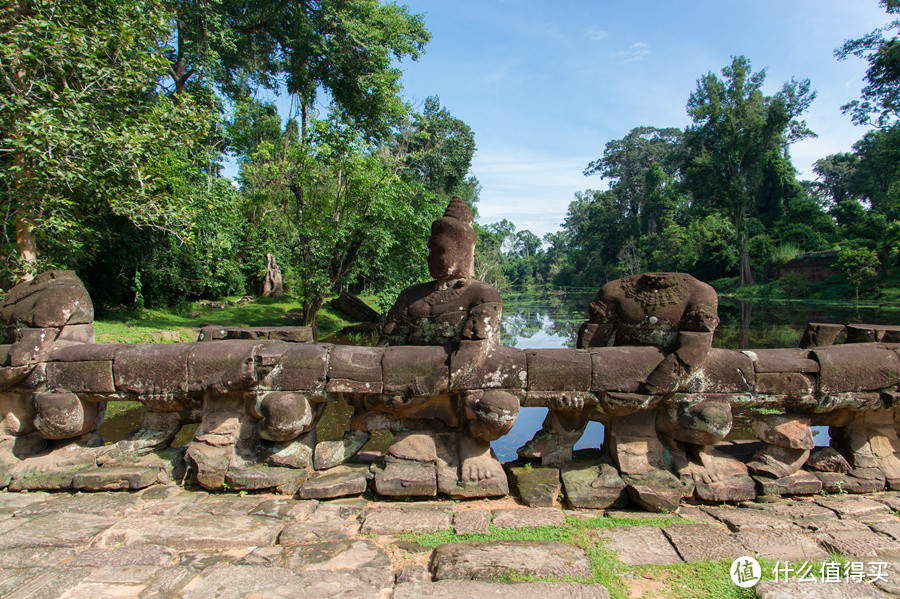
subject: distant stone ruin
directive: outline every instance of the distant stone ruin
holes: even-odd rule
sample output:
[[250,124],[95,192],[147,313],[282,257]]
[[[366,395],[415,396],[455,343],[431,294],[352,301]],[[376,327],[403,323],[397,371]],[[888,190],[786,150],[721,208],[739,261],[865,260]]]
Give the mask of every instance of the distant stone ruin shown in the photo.
[[[433,280],[405,290],[388,314],[379,346],[364,347],[314,343],[307,328],[205,328],[198,343],[94,344],[92,301],[72,271],[50,271],[12,289],[0,305],[5,343],[0,349],[0,486],[12,489],[135,489],[172,480],[214,491],[264,489],[318,499],[366,492],[395,497],[492,497],[514,492],[533,505],[554,501],[562,488],[571,507],[604,508],[632,503],[653,511],[674,511],[682,500],[737,503],[759,496],[900,489],[898,414],[900,394],[900,328],[854,325],[843,344],[833,345],[842,327],[811,324],[801,348],[736,351],[711,348],[717,320],[717,296],[710,287],[683,273],[646,273],[607,283],[600,291],[578,336],[578,349],[514,349],[499,345],[501,299],[495,289],[471,278],[475,238],[470,210],[456,198],[432,227],[428,264]],[[509,431],[521,406],[548,406],[547,421],[514,463],[500,465],[489,444]],[[105,446],[98,432],[109,401],[138,401],[145,407],[140,427],[120,441]],[[317,440],[316,426],[327,405],[343,399],[354,409],[349,428],[341,439]],[[601,448],[574,452],[573,446],[591,420],[603,423],[607,432]],[[375,430],[390,430],[394,439],[383,457],[359,453]],[[757,441],[735,444],[724,440],[736,422],[747,424]],[[199,424],[187,447],[170,447],[179,430],[191,423]],[[830,447],[815,447],[811,426],[830,426]]]

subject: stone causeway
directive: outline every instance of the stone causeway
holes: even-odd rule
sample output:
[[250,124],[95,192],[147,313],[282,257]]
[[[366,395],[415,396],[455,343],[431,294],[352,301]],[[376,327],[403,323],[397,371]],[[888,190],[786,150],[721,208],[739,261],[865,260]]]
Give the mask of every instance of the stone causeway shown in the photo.
[[[169,484],[134,492],[62,493],[0,491],[0,596],[5,599],[52,598],[333,598],[490,597],[600,599],[612,596],[605,586],[591,582],[592,569],[584,545],[535,540],[476,540],[462,535],[536,526],[555,526],[603,516],[642,522],[636,525],[588,527],[588,545],[614,550],[622,566],[622,581],[629,594],[643,567],[658,565],[676,568],[685,563],[734,559],[742,555],[799,564],[841,555],[849,563],[882,564],[884,578],[839,584],[762,581],[755,590],[762,599],[900,596],[900,492],[882,492],[865,496],[827,495],[730,506],[682,505],[675,516],[623,510],[569,510],[556,507],[523,507],[512,498],[490,500],[393,502],[357,497],[323,501],[294,499],[272,494],[213,494]],[[463,540],[426,547],[411,533],[453,533]],[[509,582],[527,577],[541,581]]]

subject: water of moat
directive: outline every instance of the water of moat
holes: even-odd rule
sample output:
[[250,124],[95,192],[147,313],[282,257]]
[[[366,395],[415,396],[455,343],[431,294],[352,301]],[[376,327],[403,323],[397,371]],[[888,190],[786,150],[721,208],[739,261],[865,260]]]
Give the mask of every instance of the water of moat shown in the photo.
[[[791,347],[797,346],[807,322],[861,323],[900,325],[900,309],[856,309],[852,307],[821,307],[799,302],[745,302],[721,298],[719,308],[720,324],[715,333],[714,346],[729,349]],[[502,344],[523,349],[573,347],[578,327],[586,319],[588,305],[596,292],[533,291],[528,293],[504,294]],[[516,449],[529,440],[540,427],[546,413],[547,408],[523,408],[509,434],[493,443],[494,450],[502,462],[516,459]],[[350,407],[340,402],[329,406],[318,427],[319,440],[339,437],[349,422]],[[107,442],[113,442],[138,426],[142,409],[135,403],[134,409],[114,418],[109,418],[100,430]],[[591,422],[576,448],[599,447],[603,438],[602,424]],[[374,435],[366,449],[384,451],[390,444],[390,433],[383,432]],[[191,439],[196,426],[185,427],[174,445],[184,445]],[[827,428],[814,427],[816,439],[818,445],[828,445]],[[730,438],[752,438],[749,429],[737,426]]]

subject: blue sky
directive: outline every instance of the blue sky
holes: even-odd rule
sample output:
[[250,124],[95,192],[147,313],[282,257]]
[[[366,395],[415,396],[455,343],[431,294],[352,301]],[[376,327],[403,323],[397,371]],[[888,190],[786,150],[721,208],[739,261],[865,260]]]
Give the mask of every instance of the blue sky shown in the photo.
[[766,92],[773,93],[792,77],[810,78],[819,95],[805,118],[819,137],[795,144],[790,153],[803,178],[813,178],[811,163],[829,154],[847,150],[864,132],[841,113],[840,106],[859,97],[865,65],[855,57],[839,63],[832,53],[846,39],[859,36],[890,21],[876,0],[693,0],[689,1],[637,0],[626,2],[607,0],[410,0],[404,3],[415,13],[422,13],[433,38],[418,62],[403,62],[405,97],[421,104],[428,95],[438,95],[443,105],[473,128],[478,148],[471,171],[482,182],[479,222],[488,223],[504,218],[539,235],[558,229],[577,190],[606,188],[601,179],[581,175],[586,164],[601,155],[607,141],[621,138],[638,125],[685,127],[690,123],[684,107],[700,76],[710,71],[720,72],[733,55],[744,54],[756,70],[767,68]]

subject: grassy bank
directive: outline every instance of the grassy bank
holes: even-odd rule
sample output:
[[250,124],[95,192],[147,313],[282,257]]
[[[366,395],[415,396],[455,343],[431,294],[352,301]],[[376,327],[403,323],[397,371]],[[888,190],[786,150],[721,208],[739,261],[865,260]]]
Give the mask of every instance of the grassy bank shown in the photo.
[[[764,283],[739,287],[737,277],[724,278],[709,282],[721,296],[747,300],[770,300],[812,302],[821,305],[856,307],[855,288],[840,275],[836,274],[823,281],[811,283],[799,276],[790,276]],[[890,309],[900,309],[900,274],[895,273],[888,276],[869,279],[861,284],[858,307],[863,308]]]
[[[289,295],[277,298],[259,298],[244,304],[236,304],[237,297],[225,298],[221,303],[193,302],[177,310],[149,309],[138,311],[122,308],[98,310],[94,325],[97,343],[147,343],[196,341],[200,327],[207,325],[251,326],[296,326],[300,324],[301,302]],[[354,323],[345,319],[326,302],[318,315],[316,323],[318,339],[325,340],[341,329]]]

